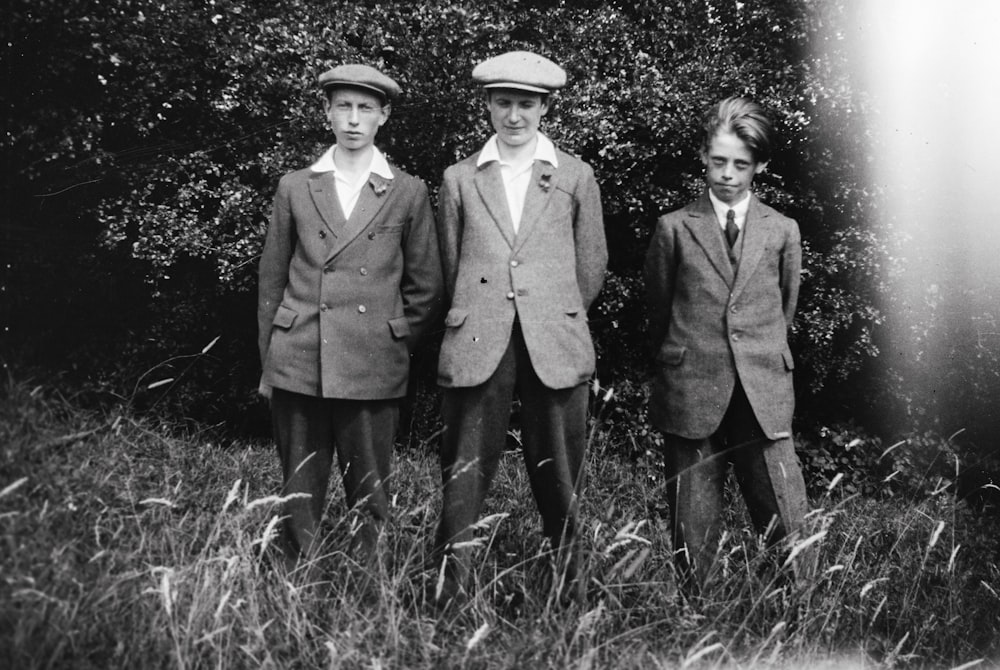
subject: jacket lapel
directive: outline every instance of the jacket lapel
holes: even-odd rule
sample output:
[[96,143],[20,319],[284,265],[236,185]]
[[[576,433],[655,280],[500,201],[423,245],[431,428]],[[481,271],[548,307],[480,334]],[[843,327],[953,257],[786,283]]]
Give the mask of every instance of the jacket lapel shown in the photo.
[[474,177],[474,181],[481,198],[503,236],[509,245],[513,248],[514,240],[513,224],[510,216],[499,165],[497,161],[492,161],[477,169]]
[[339,236],[344,225],[344,218],[336,192],[333,172],[321,172],[310,176],[308,181],[311,196],[316,207],[326,226],[335,237]]
[[706,191],[701,198],[688,209],[686,218],[684,223],[696,241],[702,248],[712,265],[731,289],[734,284],[734,269],[729,259],[729,251],[726,247],[725,239],[722,233]]
[[763,212],[755,195],[751,195],[751,200],[741,235],[742,239],[742,249],[733,292],[734,296],[738,295],[746,285],[756,266],[762,257],[768,235],[767,215]]
[[351,215],[344,224],[342,231],[328,254],[328,258],[335,256],[369,226],[373,220],[388,200],[391,193],[393,180],[387,179],[377,174],[372,173],[367,184],[363,187]]
[[555,180],[556,168],[546,162],[535,160],[532,169],[531,182],[529,183],[519,227],[515,237],[514,246],[514,251],[520,249],[530,235],[541,215],[549,203],[551,190],[555,187]]

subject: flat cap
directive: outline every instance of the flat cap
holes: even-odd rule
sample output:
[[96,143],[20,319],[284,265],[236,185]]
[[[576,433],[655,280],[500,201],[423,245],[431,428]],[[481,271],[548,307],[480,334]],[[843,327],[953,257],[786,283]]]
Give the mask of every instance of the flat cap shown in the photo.
[[540,93],[548,93],[563,87],[566,82],[566,73],[562,68],[547,58],[531,52],[523,51],[514,51],[495,56],[480,63],[473,69],[472,76],[474,80],[487,88],[508,88],[525,90]]
[[373,67],[361,64],[344,64],[323,72],[318,78],[319,85],[325,91],[338,86],[346,86],[367,89],[388,100],[392,100],[399,96],[401,90],[398,84],[392,79]]

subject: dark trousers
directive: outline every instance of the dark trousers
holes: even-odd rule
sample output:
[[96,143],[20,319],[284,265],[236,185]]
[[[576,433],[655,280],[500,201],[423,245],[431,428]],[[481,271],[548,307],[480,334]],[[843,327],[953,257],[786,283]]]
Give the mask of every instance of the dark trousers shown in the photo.
[[475,524],[504,450],[514,390],[521,400],[521,433],[524,459],[533,495],[542,518],[544,535],[550,538],[554,547],[570,552],[577,524],[578,498],[582,485],[586,437],[587,388],[585,383],[566,389],[550,389],[543,384],[534,371],[519,325],[515,323],[510,342],[497,369],[487,381],[477,387],[445,389],[442,406],[445,428],[441,449],[443,488],[443,507],[436,540],[437,553],[447,564],[448,589],[456,589],[462,585],[468,573],[468,557]]
[[723,494],[728,465],[732,463],[740,489],[757,532],[765,535],[768,543],[773,544],[800,528],[808,507],[804,481],[791,437],[769,441],[760,428],[741,384],[737,381],[728,409],[718,430],[706,439],[689,439],[669,434],[665,436],[666,464],[674,549],[683,573],[703,585],[709,575],[722,533]]
[[389,517],[388,479],[390,474],[392,449],[398,421],[398,400],[348,400],[321,398],[274,389],[271,400],[273,430],[283,473],[282,495],[300,494],[284,503],[284,543],[286,551],[292,558],[308,554],[320,543],[317,534],[324,509],[334,452],[337,457],[348,506],[361,508],[368,520],[356,538],[355,547],[364,552],[372,551],[377,534],[377,525]]

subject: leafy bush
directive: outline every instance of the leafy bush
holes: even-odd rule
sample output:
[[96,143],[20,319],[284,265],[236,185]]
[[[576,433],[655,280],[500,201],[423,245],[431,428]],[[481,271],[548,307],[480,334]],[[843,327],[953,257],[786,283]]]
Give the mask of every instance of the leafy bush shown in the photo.
[[868,435],[854,423],[849,423],[823,426],[796,436],[796,444],[810,496],[814,499],[833,489],[848,495],[858,494],[873,495],[880,490],[885,476],[889,473],[881,461],[883,450],[880,438]]
[[[872,224],[877,203],[865,185],[868,146],[863,124],[869,105],[850,85],[836,28],[847,12],[843,4],[809,0],[736,3],[708,0],[671,6],[649,0],[631,3],[495,2],[358,3],[287,0],[277,3],[128,0],[66,4],[18,0],[5,34],[5,56],[26,90],[4,94],[11,117],[4,170],[32,166],[6,181],[15,219],[35,231],[42,211],[32,193],[77,186],[46,200],[46,211],[72,206],[77,215],[59,220],[58,231],[81,226],[100,242],[90,258],[130,291],[124,304],[94,306],[100,329],[122,326],[129,341],[129,361],[116,361],[133,376],[174,355],[197,350],[222,332],[215,371],[200,380],[217,405],[239,405],[256,380],[252,325],[236,332],[232,315],[254,292],[255,270],[274,186],[281,174],[309,163],[332,138],[324,124],[314,76],[330,64],[357,60],[383,67],[405,90],[378,142],[401,167],[424,178],[434,191],[446,166],[477,148],[490,132],[480,95],[468,77],[474,62],[504,50],[529,48],[550,56],[567,68],[570,84],[560,95],[544,127],[557,143],[593,164],[601,187],[611,259],[607,286],[592,312],[604,385],[642,386],[646,364],[640,268],[650,232],[658,215],[684,204],[700,191],[699,120],[707,106],[726,95],[748,94],[772,109],[782,141],[758,188],[764,199],[799,220],[805,243],[804,286],[792,344],[800,361],[799,386],[804,410],[863,403],[865,394],[844,392],[877,351],[873,333],[883,319],[876,299],[884,271],[883,232]],[[34,280],[51,269],[37,238],[15,270]],[[47,315],[21,340],[59,330]],[[65,81],[39,76],[48,67]]]
[[995,456],[984,455],[975,443],[961,440],[958,433],[946,438],[932,431],[913,432],[887,446],[881,440],[853,422],[845,422],[811,429],[796,435],[796,445],[811,499],[816,500],[831,494],[852,496],[859,494],[884,501],[894,497],[904,501],[922,501],[945,497],[960,503],[977,514],[988,514],[1000,519],[1000,463]]

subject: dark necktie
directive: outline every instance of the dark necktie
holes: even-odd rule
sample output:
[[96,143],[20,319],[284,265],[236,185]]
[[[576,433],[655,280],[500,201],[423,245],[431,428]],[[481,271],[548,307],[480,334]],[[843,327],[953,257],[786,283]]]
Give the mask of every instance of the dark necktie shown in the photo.
[[735,222],[735,210],[729,209],[726,216],[726,226],[725,230],[728,243],[730,248],[734,247],[740,232],[738,227]]

